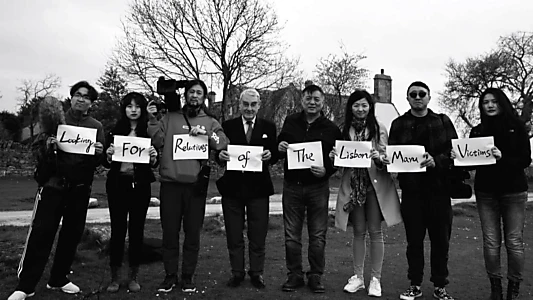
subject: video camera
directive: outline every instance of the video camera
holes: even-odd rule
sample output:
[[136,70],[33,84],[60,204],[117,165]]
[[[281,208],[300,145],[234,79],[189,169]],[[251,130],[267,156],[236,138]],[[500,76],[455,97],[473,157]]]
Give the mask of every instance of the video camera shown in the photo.
[[162,76],[158,78],[156,92],[164,97],[164,102],[162,101],[158,103],[156,101],[155,105],[157,106],[158,111],[165,108],[169,111],[178,111],[181,107],[181,103],[180,94],[175,91],[181,88],[185,88],[185,87],[189,81],[185,80],[166,79]]

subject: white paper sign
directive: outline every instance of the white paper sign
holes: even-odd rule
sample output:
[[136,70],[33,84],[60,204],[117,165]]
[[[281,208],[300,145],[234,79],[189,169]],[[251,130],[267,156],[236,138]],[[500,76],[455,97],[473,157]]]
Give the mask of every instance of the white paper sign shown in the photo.
[[492,154],[491,149],[494,145],[494,140],[492,136],[488,137],[471,138],[461,139],[452,139],[452,147],[455,152],[456,156],[454,163],[455,166],[465,166],[486,165],[495,164],[496,160]]
[[94,155],[95,151],[94,143],[96,143],[97,129],[67,125],[59,125],[57,132],[57,144],[59,149],[65,152],[79,154]]
[[263,164],[262,163],[261,156],[263,151],[263,147],[259,146],[228,145],[228,151],[230,159],[227,163],[227,170],[248,171],[261,172]]
[[388,172],[426,172],[426,168],[421,168],[420,163],[425,160],[424,156],[425,150],[424,146],[414,145],[388,145],[386,149],[387,157],[390,163],[387,167]]
[[203,159],[208,159],[209,152],[208,143],[208,137],[205,135],[190,136],[189,134],[182,134],[178,135],[173,135],[173,160]]
[[337,155],[335,158],[334,163],[335,166],[343,167],[362,168],[369,168],[371,165],[370,151],[372,148],[372,143],[368,141],[352,141],[336,140],[335,146]]
[[114,135],[114,147],[115,151],[112,157],[113,161],[123,162],[138,163],[144,163],[146,164],[150,162],[149,150],[151,143],[151,138],[145,138]]
[[317,166],[323,167],[323,158],[321,142],[309,142],[303,143],[289,144],[287,151],[288,169],[309,169],[312,165]]

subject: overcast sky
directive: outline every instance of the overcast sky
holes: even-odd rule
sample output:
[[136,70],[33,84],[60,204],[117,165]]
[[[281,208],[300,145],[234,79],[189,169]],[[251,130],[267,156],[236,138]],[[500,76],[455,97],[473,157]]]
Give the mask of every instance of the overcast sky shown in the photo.
[[[444,70],[445,63],[451,58],[461,61],[467,57],[481,54],[495,47],[499,37],[517,31],[533,31],[533,0],[402,0],[361,1],[345,0],[271,0],[273,5],[285,27],[280,36],[290,45],[289,55],[300,57],[301,67],[310,78],[318,59],[334,52],[338,54],[340,42],[344,44],[349,52],[364,53],[368,58],[362,61],[362,66],[370,70],[369,89],[373,93],[373,76],[382,69],[393,78],[393,102],[402,114],[408,109],[404,91],[411,81],[424,80],[431,89],[433,97],[430,107],[437,111],[441,111],[437,104],[438,92],[442,90],[445,81]],[[4,96],[0,101],[0,110],[16,111],[18,95],[16,89],[23,79],[39,79],[52,72],[62,79],[62,86],[58,92],[61,97],[67,96],[70,85],[82,79],[95,83],[103,71],[121,30],[121,24],[128,7],[128,0],[20,0],[14,1],[0,0],[0,94]]]

